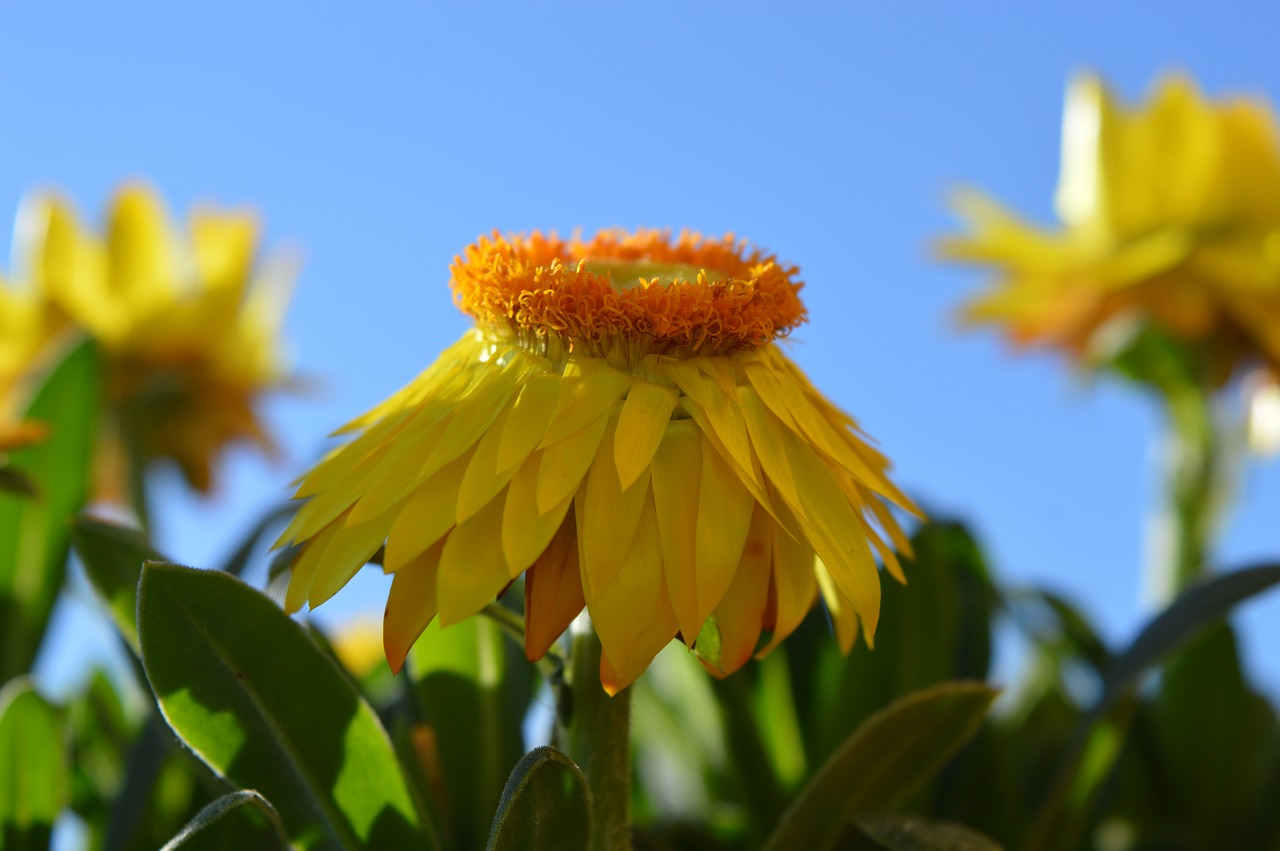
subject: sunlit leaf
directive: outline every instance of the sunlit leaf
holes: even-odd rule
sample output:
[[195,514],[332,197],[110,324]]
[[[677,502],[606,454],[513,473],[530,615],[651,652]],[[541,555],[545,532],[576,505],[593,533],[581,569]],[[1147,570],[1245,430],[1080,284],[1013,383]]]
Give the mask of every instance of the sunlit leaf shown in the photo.
[[858,814],[891,810],[934,774],[979,728],[998,691],[980,683],[958,682],[935,686],[901,698],[865,721],[830,757],[787,810],[765,847],[771,851],[790,849],[820,849],[829,847],[847,818]]
[[222,796],[205,807],[171,840],[160,851],[225,851],[229,849],[279,849],[288,847],[288,841],[278,813],[263,796],[253,790],[241,790]]
[[64,575],[68,544],[68,519],[80,509],[88,493],[91,460],[99,408],[100,365],[97,350],[87,341],[74,348],[47,378],[35,394],[24,418],[47,425],[50,434],[42,443],[10,453],[9,463],[28,477],[39,493],[34,497],[0,491],[0,683],[28,671],[34,659]]
[[590,848],[592,824],[591,800],[587,780],[576,764],[560,751],[551,747],[539,747],[523,757],[512,772],[503,790],[485,851],[586,851]]
[[25,679],[19,678],[8,683],[0,692],[0,847],[8,851],[44,850],[48,847],[53,823],[60,811],[69,801],[70,782],[65,723],[60,713],[32,689]]
[[166,721],[196,755],[236,787],[256,789],[274,803],[293,843],[316,849],[436,847],[424,824],[387,736],[374,713],[333,659],[318,649],[302,629],[265,596],[225,573],[150,562],[143,570],[138,599],[138,628],[144,666]]

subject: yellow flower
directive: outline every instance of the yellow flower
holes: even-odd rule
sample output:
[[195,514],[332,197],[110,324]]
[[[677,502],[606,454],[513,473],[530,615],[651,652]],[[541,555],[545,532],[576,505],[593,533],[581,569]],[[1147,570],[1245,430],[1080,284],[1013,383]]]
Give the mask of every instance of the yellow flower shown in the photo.
[[631,683],[676,633],[691,646],[712,617],[722,645],[717,675],[734,671],[758,651],[766,653],[797,626],[822,590],[845,649],[852,645],[861,619],[868,638],[876,626],[880,588],[873,547],[894,575],[903,578],[891,546],[909,547],[882,498],[915,510],[886,477],[887,459],[869,446],[853,420],[830,404],[773,342],[805,319],[794,271],[736,240],[609,231],[587,241],[541,236],[482,239],[451,267],[455,300],[478,324],[407,387],[341,431],[355,436],[304,477],[296,496],[309,498],[280,540],[302,544],[285,599],[288,611],[322,603],[339,590],[385,541],[384,569],[394,576],[384,619],[384,646],[391,667],[398,671],[410,646],[437,614],[446,627],[476,613],[524,572],[528,657],[539,659],[586,605],[602,644],[601,680],[611,693]]
[[1244,98],[1207,102],[1188,79],[1168,77],[1158,85],[1147,105],[1132,109],[1117,104],[1098,79],[1085,75],[1069,86],[1064,114],[1061,171],[1055,205],[1063,228],[1047,231],[1025,224],[976,192],[961,193],[956,204],[973,231],[969,237],[948,241],[943,250],[951,257],[994,266],[1001,274],[990,291],[968,304],[966,315],[971,322],[1000,324],[1017,344],[1047,344],[1083,358],[1100,342],[1098,331],[1115,320],[1136,319],[1184,342],[1204,347],[1214,381],[1223,382],[1245,361],[1260,359],[1280,366],[1280,142],[1274,116],[1265,102]]
[[276,342],[285,298],[278,278],[254,274],[258,227],[253,215],[198,210],[191,216],[189,234],[177,233],[159,199],[144,186],[128,186],[112,201],[103,238],[84,230],[68,205],[54,197],[38,197],[21,212],[18,233],[19,270],[35,288],[46,326],[81,328],[101,344],[106,364],[107,423],[99,453],[99,497],[121,498],[125,465],[131,455],[143,463],[162,457],[176,461],[193,487],[205,492],[212,486],[214,458],[227,443],[244,439],[269,450],[271,445],[252,408],[262,391],[280,384],[284,377]]

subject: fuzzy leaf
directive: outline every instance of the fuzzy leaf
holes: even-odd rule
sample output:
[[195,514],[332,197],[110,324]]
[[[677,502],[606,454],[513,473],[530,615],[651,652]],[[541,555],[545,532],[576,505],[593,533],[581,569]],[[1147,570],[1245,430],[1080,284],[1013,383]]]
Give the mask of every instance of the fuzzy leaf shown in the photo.
[[413,802],[412,794],[380,721],[339,666],[267,597],[227,574],[152,562],[144,566],[138,594],[138,629],[144,667],[166,721],[196,755],[235,787],[257,789],[275,804],[292,842],[308,849],[427,848],[436,846]]
[[576,764],[559,750],[551,747],[539,747],[524,756],[517,764],[506,783],[485,851],[588,851],[591,842],[592,816],[590,794],[587,780]]
[[[278,813],[263,796],[253,790],[242,790],[222,796],[203,808],[174,838],[164,845],[161,851],[218,851],[230,848],[278,849],[289,847]],[[257,812],[261,818],[254,819],[249,812]]]

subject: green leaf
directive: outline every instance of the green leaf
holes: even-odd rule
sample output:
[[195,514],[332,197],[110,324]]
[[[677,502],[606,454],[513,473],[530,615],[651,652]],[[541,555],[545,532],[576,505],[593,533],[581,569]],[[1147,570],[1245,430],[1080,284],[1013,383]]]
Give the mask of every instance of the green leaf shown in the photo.
[[1225,623],[1219,623],[1172,657],[1162,668],[1158,695],[1153,702],[1154,731],[1160,743],[1158,763],[1148,767],[1177,804],[1161,814],[1161,820],[1204,848],[1214,845],[1215,838],[1234,834],[1246,822],[1251,810],[1264,803],[1263,792],[1269,771],[1280,766],[1276,709],[1250,687],[1242,667],[1233,630]]
[[83,565],[90,582],[106,604],[113,622],[135,655],[140,655],[137,630],[137,589],[143,563],[161,559],[140,530],[81,516],[73,521],[71,529],[72,544]]
[[563,753],[553,747],[539,747],[525,755],[516,765],[505,785],[485,851],[588,851],[591,842],[592,816],[591,800],[587,780],[576,764]]
[[31,497],[0,491],[0,683],[30,670],[64,576],[68,545],[68,519],[82,508],[87,496],[99,405],[100,365],[96,348],[87,341],[74,348],[50,374],[36,393],[24,416],[49,426],[49,435],[43,443],[10,453],[10,464],[23,472],[37,488],[39,496]]
[[839,747],[792,803],[765,847],[771,851],[828,848],[837,836],[845,819],[854,815],[892,809],[934,774],[979,728],[998,691],[980,683],[958,682],[939,685],[903,697],[868,719]]
[[65,725],[61,714],[34,691],[23,677],[8,683],[0,692],[0,847],[8,851],[42,850],[48,847],[54,821],[70,797],[70,778]]
[[1025,848],[1036,851],[1071,848],[1087,828],[1095,800],[1112,772],[1136,705],[1135,695],[1140,677],[1147,669],[1180,648],[1228,613],[1235,605],[1280,583],[1280,565],[1266,565],[1229,572],[1203,581],[1186,589],[1172,604],[1150,621],[1130,646],[1115,659],[1101,697],[1087,715],[1080,720],[1060,764],[1057,778],[1047,800],[1041,805]]
[[434,619],[410,651],[408,664],[420,717],[427,727],[433,766],[425,773],[441,778],[440,801],[448,835],[455,847],[478,847],[487,835],[508,774],[524,753],[521,725],[534,695],[534,669],[491,618],[477,615],[444,629]]
[[[287,848],[289,843],[279,816],[274,807],[260,794],[252,790],[241,790],[222,796],[205,807],[171,840],[160,851],[223,851],[230,848],[256,849]],[[255,818],[251,813],[258,813],[261,818]]]
[[138,629],[144,667],[166,721],[194,753],[235,787],[257,789],[275,804],[292,842],[311,849],[436,847],[435,839],[427,833],[383,726],[339,666],[267,597],[225,573],[150,562],[143,569],[138,598]]

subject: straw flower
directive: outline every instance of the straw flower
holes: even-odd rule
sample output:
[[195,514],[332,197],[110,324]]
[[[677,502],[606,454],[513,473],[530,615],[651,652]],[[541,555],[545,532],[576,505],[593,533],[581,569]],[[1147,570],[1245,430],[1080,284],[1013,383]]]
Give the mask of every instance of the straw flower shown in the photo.
[[94,338],[102,348],[105,366],[106,424],[98,452],[98,497],[122,500],[130,467],[159,459],[175,460],[193,488],[207,492],[213,484],[213,465],[220,451],[233,441],[247,441],[269,450],[271,444],[252,408],[260,395],[284,380],[278,349],[279,324],[285,300],[284,276],[270,267],[255,267],[258,227],[252,214],[195,210],[187,234],[173,226],[159,198],[144,186],[125,186],[112,201],[102,237],[83,228],[72,209],[57,197],[37,197],[19,215],[17,254],[21,273],[36,293],[47,330],[80,330]]
[[1131,108],[1116,102],[1097,77],[1083,76],[1070,85],[1065,104],[1060,179],[1055,203],[1062,227],[1047,231],[1026,224],[975,192],[961,193],[956,204],[972,233],[944,244],[947,256],[994,267],[1000,275],[987,292],[970,302],[964,314],[970,322],[1000,325],[1016,344],[1043,344],[1088,360],[1092,349],[1106,348],[1104,329],[1131,324],[1152,329],[1199,351],[1212,383],[1220,384],[1251,360],[1280,366],[1280,147],[1274,115],[1265,102],[1249,98],[1207,101],[1189,80],[1171,75],[1158,84],[1147,104]]
[[586,605],[602,644],[601,681],[612,694],[635,680],[664,645],[677,635],[689,646],[714,629],[721,652],[706,665],[721,676],[772,648],[799,624],[821,590],[846,650],[862,624],[868,639],[876,626],[880,589],[874,550],[898,579],[903,578],[892,547],[909,548],[884,500],[915,510],[885,475],[888,465],[849,418],[821,395],[774,342],[805,319],[795,271],[739,241],[653,231],[606,231],[587,241],[539,235],[481,239],[454,262],[451,282],[456,302],[477,324],[408,386],[340,431],[352,437],[303,478],[297,496],[306,500],[280,542],[302,544],[286,595],[286,610],[319,605],[339,590],[385,541],[384,569],[394,576],[384,622],[385,654],[396,671],[424,627],[438,615],[446,627],[479,611],[524,573],[528,658],[541,657]]

